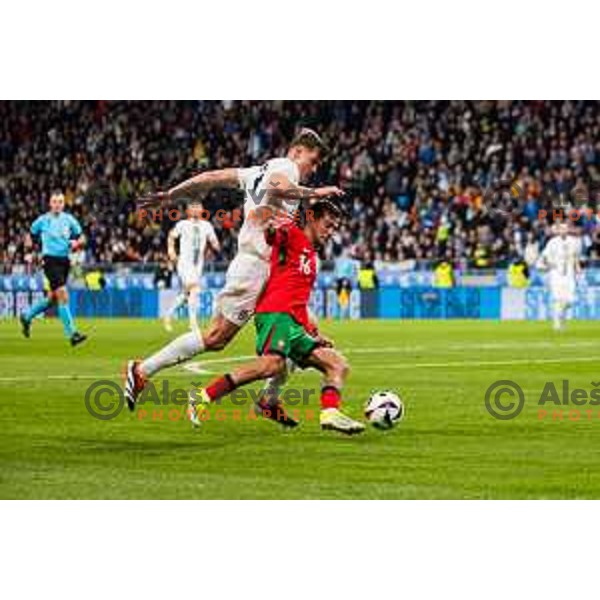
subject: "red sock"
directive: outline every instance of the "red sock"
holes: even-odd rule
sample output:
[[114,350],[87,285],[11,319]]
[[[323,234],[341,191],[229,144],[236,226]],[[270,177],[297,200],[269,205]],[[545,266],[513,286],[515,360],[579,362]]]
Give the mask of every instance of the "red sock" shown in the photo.
[[229,374],[225,374],[225,375],[214,380],[205,389],[206,393],[212,401],[214,401],[226,395],[232,391],[237,387],[233,380]]
[[321,395],[321,408],[324,409],[335,408],[339,408],[341,401],[341,396],[340,391],[336,388],[332,386],[326,386],[322,388]]

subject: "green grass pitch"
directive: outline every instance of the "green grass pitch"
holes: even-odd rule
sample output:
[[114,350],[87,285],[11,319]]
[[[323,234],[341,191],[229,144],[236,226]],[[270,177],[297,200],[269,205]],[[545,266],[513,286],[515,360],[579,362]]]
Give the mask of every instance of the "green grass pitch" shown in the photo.
[[[406,419],[392,431],[383,432],[370,428],[361,436],[347,438],[333,432],[320,432],[316,419],[307,421],[296,431],[284,432],[275,423],[232,418],[234,408],[228,400],[222,406],[228,417],[225,421],[208,420],[200,431],[193,431],[185,420],[138,418],[124,410],[115,420],[103,421],[92,418],[84,406],[84,393],[94,378],[118,381],[124,358],[146,355],[170,339],[157,322],[132,320],[79,321],[82,330],[91,334],[87,343],[74,349],[66,344],[57,320],[36,321],[30,341],[22,338],[16,321],[0,321],[0,498],[373,498],[600,498],[599,407],[581,406],[581,419],[568,418],[568,411],[578,407],[564,406],[564,419],[539,419],[537,402],[546,381],[570,380],[570,386],[592,390],[592,382],[600,380],[600,322],[572,322],[565,333],[554,334],[547,323],[442,321],[434,322],[370,321],[323,323],[323,331],[335,339],[353,367],[344,396],[346,410],[358,418],[371,390],[391,388],[401,393],[407,409]],[[194,374],[177,365],[154,380],[157,385],[167,378],[172,386],[183,387],[231,368],[237,358],[252,354],[254,331],[249,326],[223,354],[204,355],[199,362],[208,373]],[[504,378],[520,383],[527,399],[521,416],[509,421],[493,420],[484,407],[484,393],[491,383]],[[319,375],[309,371],[295,375],[290,386],[318,388]],[[317,411],[318,399],[313,396],[309,408]]]

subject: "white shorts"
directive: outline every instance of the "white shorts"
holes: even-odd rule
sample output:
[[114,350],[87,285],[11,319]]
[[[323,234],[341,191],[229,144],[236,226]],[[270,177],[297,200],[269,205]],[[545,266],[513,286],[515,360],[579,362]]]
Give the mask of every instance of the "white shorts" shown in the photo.
[[178,263],[177,268],[177,273],[181,281],[183,286],[188,286],[197,285],[200,287],[203,269],[203,264],[183,263]]
[[217,312],[224,316],[227,320],[237,325],[242,326],[253,316],[258,298],[268,278],[269,272],[269,263],[255,255],[238,253],[230,264],[227,271],[225,285],[217,297]]
[[550,281],[550,288],[553,300],[556,302],[560,302],[564,304],[572,304],[575,302],[576,290],[576,283],[574,279],[570,277],[553,276]]

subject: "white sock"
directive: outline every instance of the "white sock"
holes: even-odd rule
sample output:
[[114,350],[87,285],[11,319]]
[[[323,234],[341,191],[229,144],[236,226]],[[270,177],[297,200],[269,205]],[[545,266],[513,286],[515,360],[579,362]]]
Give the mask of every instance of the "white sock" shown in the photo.
[[553,320],[554,328],[556,329],[560,329],[561,327],[561,317],[563,312],[561,303],[556,302],[554,306],[553,315]]
[[189,296],[188,307],[188,312],[190,327],[192,331],[198,332],[197,309],[198,311],[199,301],[198,297],[195,293]]
[[163,369],[183,362],[204,351],[204,345],[202,337],[199,333],[191,331],[180,336],[141,363],[141,369],[144,375],[148,377]]
[[168,316],[173,317],[181,306],[185,305],[187,298],[186,294],[183,292],[176,297],[176,299],[174,303],[168,311]]

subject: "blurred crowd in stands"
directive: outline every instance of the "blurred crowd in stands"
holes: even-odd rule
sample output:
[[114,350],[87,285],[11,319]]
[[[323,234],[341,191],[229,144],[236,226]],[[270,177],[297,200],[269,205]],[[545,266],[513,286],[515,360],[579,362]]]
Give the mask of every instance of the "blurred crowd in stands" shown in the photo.
[[[249,166],[286,153],[287,144],[299,126],[309,126],[321,133],[333,150],[312,183],[341,185],[346,191],[351,218],[325,252],[328,259],[353,257],[364,262],[413,268],[421,261],[448,261],[481,268],[501,266],[520,258],[531,264],[545,242],[558,207],[566,216],[569,205],[581,209],[573,226],[582,237],[585,254],[594,260],[600,256],[600,242],[596,202],[600,195],[600,103],[583,101],[421,101],[417,102],[309,101],[176,101],[0,102],[0,265],[30,264],[33,256],[23,243],[31,221],[46,208],[51,191],[62,190],[68,207],[81,221],[89,241],[84,257],[87,262],[165,263],[166,235],[173,222],[140,221],[136,216],[134,198],[142,193],[171,186],[203,170],[233,166]],[[215,223],[223,247],[218,260],[225,264],[235,253],[237,230]],[[218,195],[205,198],[208,210],[238,208],[240,197]]]

